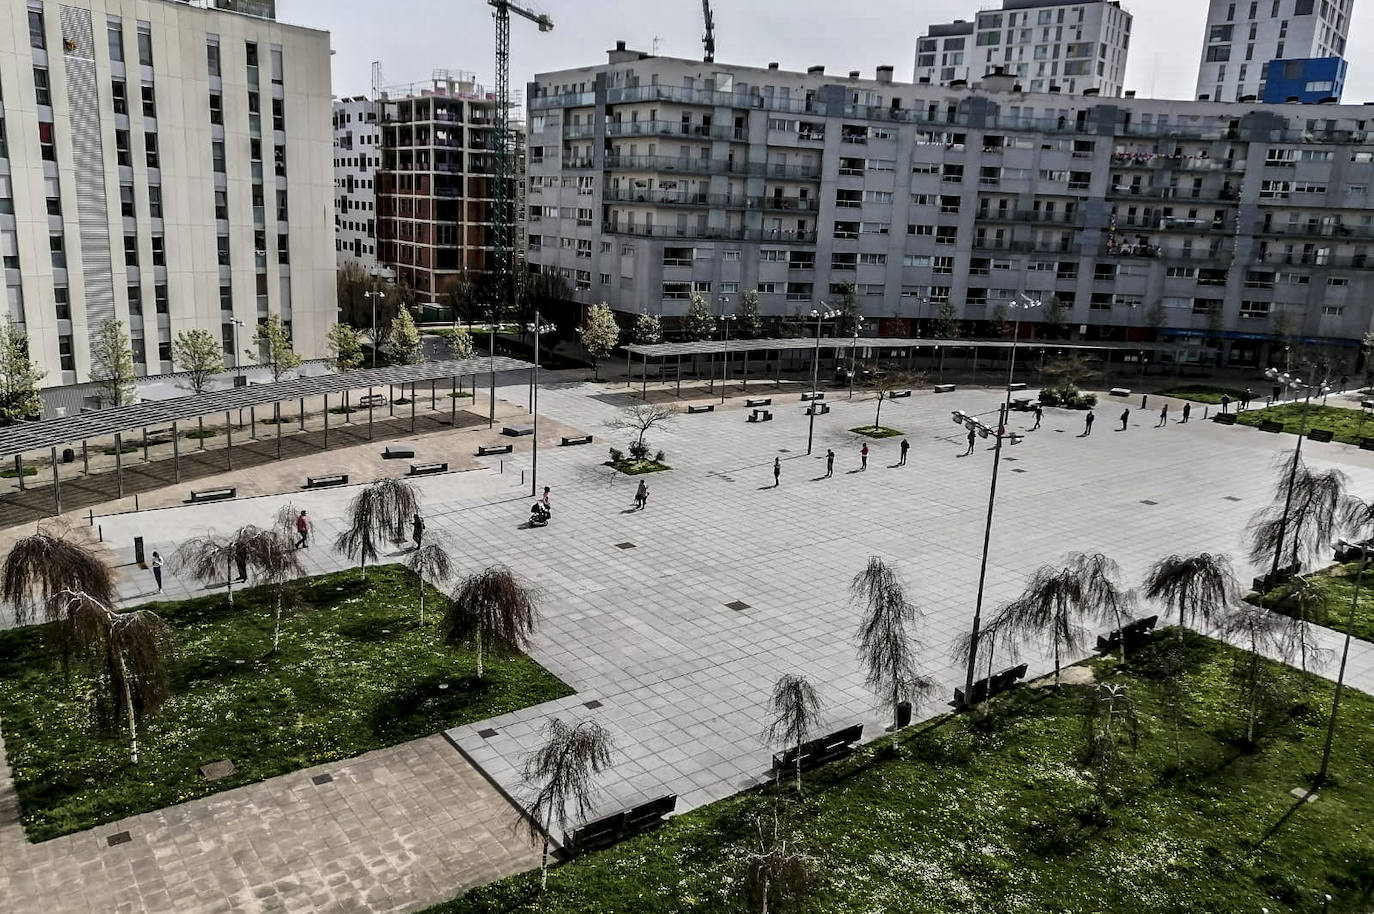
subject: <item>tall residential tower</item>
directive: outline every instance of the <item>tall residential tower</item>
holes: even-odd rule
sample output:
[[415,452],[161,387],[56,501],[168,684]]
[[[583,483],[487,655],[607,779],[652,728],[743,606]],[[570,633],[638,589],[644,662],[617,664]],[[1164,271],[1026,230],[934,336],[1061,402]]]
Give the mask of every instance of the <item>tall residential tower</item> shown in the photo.
[[[1353,0],[1211,0],[1196,87],[1197,97],[1221,101],[1235,101],[1250,97],[1282,103],[1292,97],[1305,102],[1339,98],[1344,74],[1344,56]],[[1281,82],[1286,86],[1283,98],[1265,90],[1268,82]]]

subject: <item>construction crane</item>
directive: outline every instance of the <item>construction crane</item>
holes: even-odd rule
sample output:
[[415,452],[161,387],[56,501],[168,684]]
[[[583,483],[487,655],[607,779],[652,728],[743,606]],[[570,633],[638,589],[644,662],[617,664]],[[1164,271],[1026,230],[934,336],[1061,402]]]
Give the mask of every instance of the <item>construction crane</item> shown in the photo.
[[713,15],[709,0],[702,0],[705,28],[705,33],[703,37],[704,53],[704,62],[713,64],[715,49],[714,26]]

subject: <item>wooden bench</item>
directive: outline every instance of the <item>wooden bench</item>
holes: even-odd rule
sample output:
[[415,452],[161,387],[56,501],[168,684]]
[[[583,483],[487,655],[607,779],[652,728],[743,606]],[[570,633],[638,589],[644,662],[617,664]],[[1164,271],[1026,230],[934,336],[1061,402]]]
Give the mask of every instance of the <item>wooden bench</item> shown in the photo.
[[715,411],[715,404],[705,404],[703,405],[689,405],[687,409],[688,414],[709,413]]
[[357,403],[358,407],[373,407],[384,406],[388,403],[386,396],[381,394],[372,394],[368,395],[364,395],[358,398]]
[[513,444],[504,444],[502,445],[493,445],[479,446],[476,456],[489,456],[501,454],[508,454],[513,452]]
[[428,462],[430,463],[410,464],[407,474],[409,476],[417,476],[434,474],[448,472],[448,462]]
[[1014,382],[1007,385],[1007,391],[1014,392],[1025,390],[1028,385],[1024,382]]
[[1306,437],[1310,440],[1320,442],[1329,442],[1333,441],[1334,435],[1334,431],[1327,429],[1310,429]]
[[315,476],[307,476],[306,489],[326,488],[334,486],[347,485],[349,481],[349,475],[344,473]]
[[409,459],[415,457],[415,452],[413,448],[405,447],[393,447],[389,446],[384,449],[383,459]]
[[191,490],[190,503],[197,503],[231,499],[236,498],[236,486],[222,486],[220,487],[196,490]]
[[887,395],[889,399],[895,399],[910,398],[912,395],[912,391],[908,389],[907,390],[893,391]]
[[761,398],[757,399],[746,399],[746,408],[762,407],[771,406],[772,402],[772,398]]
[[1129,397],[1132,392],[1130,389],[1118,387],[1114,387],[1109,390],[1109,395],[1115,397]]
[[806,742],[799,747],[793,747],[773,755],[772,762],[772,770],[777,773],[797,772],[799,765],[801,771],[805,772],[848,755],[852,751],[855,744],[862,738],[863,724],[856,724],[823,737]]
[[1265,420],[1260,423],[1259,428],[1262,431],[1272,433],[1279,433],[1283,431],[1284,427],[1282,423],[1276,422],[1269,420]]
[[1149,638],[1150,634],[1157,624],[1158,616],[1156,615],[1134,621],[1097,638],[1096,648],[1099,653],[1106,654],[1116,651],[1124,646],[1128,652],[1134,651]]
[[763,422],[772,421],[773,417],[772,411],[767,409],[753,409],[748,420],[750,422]]
[[511,426],[504,426],[502,430],[502,435],[506,436],[515,437],[529,436],[533,435],[533,427],[524,425],[515,425]]
[[1252,579],[1252,590],[1258,593],[1264,593],[1287,583],[1303,569],[1300,563],[1290,565],[1279,568],[1276,574],[1265,573]]
[[561,446],[569,446],[584,445],[593,443],[593,435],[584,435],[582,436],[565,436],[561,437]]
[[677,795],[667,795],[637,806],[585,824],[567,835],[565,849],[571,854],[579,854],[608,847],[620,841],[656,828],[675,810]]
[[1013,398],[1011,405],[1013,410],[1020,411],[1030,411],[1032,408],[1032,398],[1028,397]]
[[828,414],[831,410],[830,406],[825,403],[813,403],[805,409],[805,415],[823,415]]
[[956,388],[956,384],[951,383],[947,384],[936,384],[933,389],[935,393],[945,393],[954,392]]
[[1236,424],[1236,415],[1231,413],[1218,413],[1212,416],[1212,421],[1219,424],[1232,426]]
[[825,392],[811,392],[809,393],[802,393],[800,396],[801,402],[821,401],[825,399]]
[[1359,446],[1361,450],[1374,450],[1374,437],[1362,437]]
[[1026,675],[1028,668],[1024,663],[986,678],[975,681],[973,685],[971,702],[965,700],[964,689],[955,688],[954,701],[955,705],[961,707],[981,702],[1014,688]]

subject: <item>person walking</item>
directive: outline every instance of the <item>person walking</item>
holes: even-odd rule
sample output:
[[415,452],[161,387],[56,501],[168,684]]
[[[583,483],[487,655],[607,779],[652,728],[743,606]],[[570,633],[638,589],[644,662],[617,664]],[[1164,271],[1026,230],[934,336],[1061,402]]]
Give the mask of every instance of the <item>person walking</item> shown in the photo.
[[1342,374],[1340,381],[1340,392],[1345,393],[1348,387],[1349,375]]
[[775,461],[773,466],[774,484],[774,488],[778,487],[780,483],[780,475],[781,469],[779,457],[775,457]]
[[865,471],[867,467],[867,463],[869,451],[868,443],[864,443],[861,449],[861,471]]
[[154,550],[151,554],[150,561],[150,566],[156,585],[156,592],[160,595],[163,591],[163,570],[164,562],[163,558],[158,551]]
[[1091,435],[1092,427],[1095,420],[1095,413],[1090,408],[1085,417],[1085,430],[1082,437],[1086,437]]
[[310,523],[307,517],[307,512],[302,509],[296,521],[296,529],[298,536],[298,540],[296,544],[297,549],[304,548],[308,548],[308,541],[310,529]]
[[828,449],[826,457],[826,469],[825,478],[829,478],[833,477],[833,470],[835,455],[833,449]]
[[234,559],[238,575],[236,583],[247,581],[247,567],[248,553],[247,546],[240,542],[235,545],[234,550]]
[[414,515],[412,522],[412,537],[416,551],[421,548],[425,528],[425,524],[421,516],[418,513]]
[[1031,430],[1038,430],[1041,426],[1043,415],[1043,404],[1037,402],[1033,408],[1035,420]]
[[1123,431],[1127,430],[1130,413],[1130,408],[1125,408],[1120,417],[1121,426],[1120,430]]
[[976,431],[970,427],[967,437],[967,447],[961,456],[967,456],[972,454],[974,450],[976,441]]
[[898,466],[902,466],[906,465],[908,452],[910,445],[908,440],[904,438],[900,445],[900,454]]
[[1182,409],[1182,413],[1181,424],[1189,422],[1191,407],[1191,403],[1185,403]]
[[646,506],[649,495],[649,490],[645,481],[640,479],[636,493],[635,498],[636,503],[639,510],[643,510]]
[[1253,392],[1251,389],[1247,388],[1244,393],[1240,408],[1242,410],[1248,410],[1250,407],[1250,403],[1253,396]]
[[1229,406],[1231,402],[1231,398],[1227,394],[1223,394],[1221,398],[1222,413],[1229,413]]
[[1156,427],[1166,427],[1168,420],[1168,405],[1164,404],[1161,409],[1159,421]]

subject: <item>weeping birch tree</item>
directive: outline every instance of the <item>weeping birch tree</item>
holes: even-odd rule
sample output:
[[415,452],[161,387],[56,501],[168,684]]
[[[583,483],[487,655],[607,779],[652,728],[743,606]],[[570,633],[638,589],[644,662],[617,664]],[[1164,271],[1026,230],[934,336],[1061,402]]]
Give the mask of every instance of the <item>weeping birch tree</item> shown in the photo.
[[[801,747],[820,723],[821,703],[817,692],[804,676],[784,673],[775,683],[768,705],[769,720],[764,738],[768,744],[777,745],[796,750],[796,783],[798,794],[802,793],[802,770]],[[778,777],[780,783],[781,772],[779,768]]]
[[866,671],[866,685],[890,708],[894,733],[898,728],[899,707],[905,700],[917,705],[934,691],[934,680],[917,672],[917,643],[911,630],[919,621],[920,611],[907,596],[905,586],[897,572],[876,556],[870,558],[865,569],[856,575],[850,586],[851,603],[858,607],[861,614],[860,625],[856,636],[859,658]]
[[573,822],[585,818],[591,808],[591,799],[596,777],[609,768],[615,747],[611,734],[595,721],[584,720],[571,726],[554,717],[545,725],[543,745],[526,758],[522,772],[526,789],[532,792],[527,823],[531,841],[542,843],[540,889],[546,890],[550,852],[550,837],[555,827],[565,833]]
[[452,647],[473,640],[476,653],[476,675],[479,680],[485,676],[484,660],[487,653],[503,656],[527,650],[537,622],[536,591],[506,566],[497,564],[467,578],[458,585],[448,600],[440,626],[441,640]]
[[420,497],[414,486],[403,480],[385,477],[365,487],[349,503],[346,513],[347,526],[335,540],[334,549],[359,562],[362,573],[366,578],[366,567],[369,560],[375,564],[380,555],[380,548],[387,542],[398,544],[406,539],[407,526],[415,515],[420,513]]

